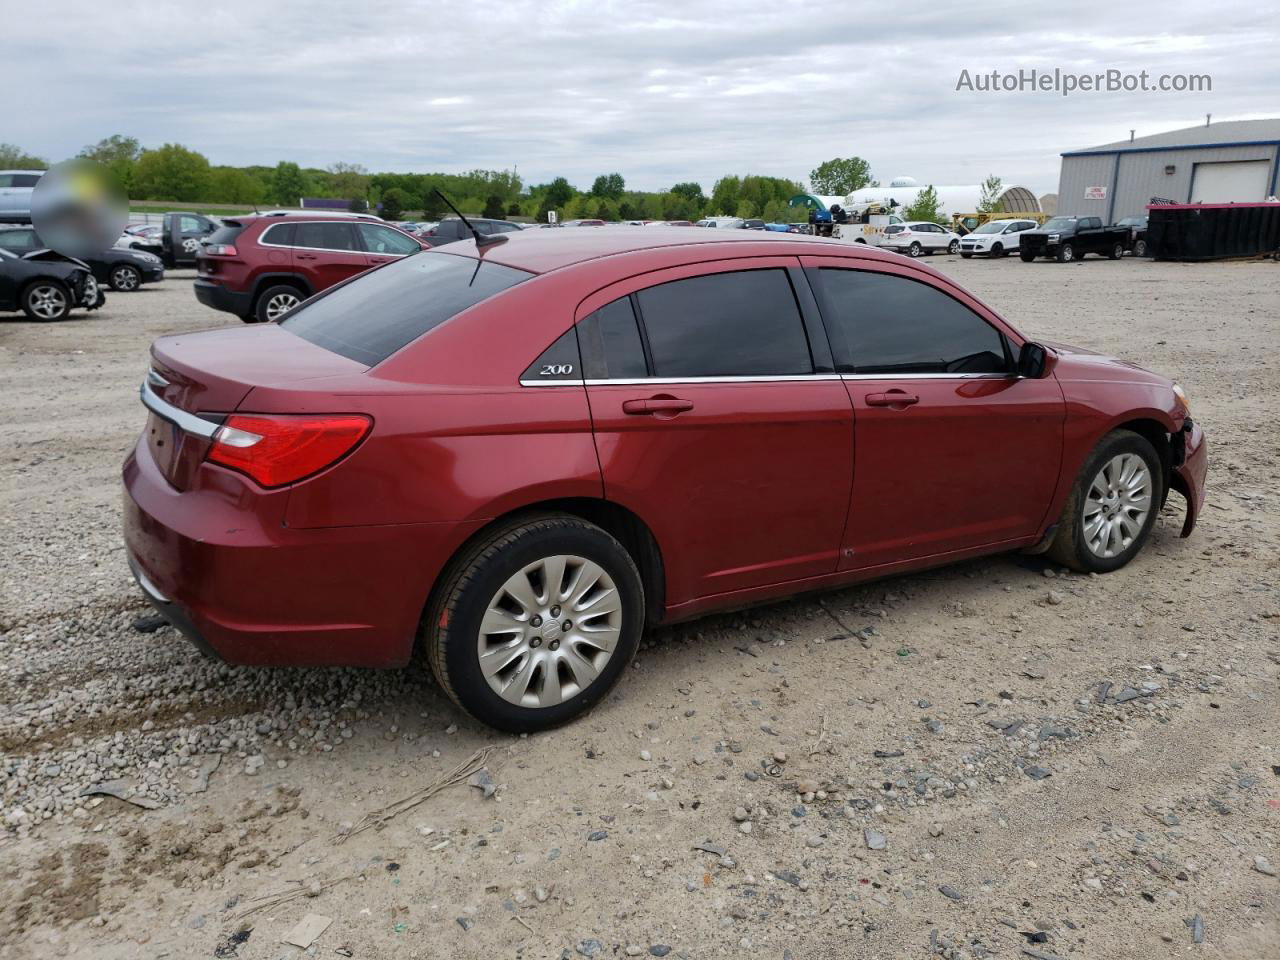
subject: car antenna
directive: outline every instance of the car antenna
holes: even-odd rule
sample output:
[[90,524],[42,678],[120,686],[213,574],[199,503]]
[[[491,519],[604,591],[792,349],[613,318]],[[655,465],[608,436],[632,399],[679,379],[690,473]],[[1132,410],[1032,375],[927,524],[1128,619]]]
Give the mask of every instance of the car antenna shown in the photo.
[[438,188],[432,190],[459,218],[471,233],[478,248],[483,249],[489,246],[505,243],[507,239],[506,235],[498,234],[482,236],[474,226],[448,199]]

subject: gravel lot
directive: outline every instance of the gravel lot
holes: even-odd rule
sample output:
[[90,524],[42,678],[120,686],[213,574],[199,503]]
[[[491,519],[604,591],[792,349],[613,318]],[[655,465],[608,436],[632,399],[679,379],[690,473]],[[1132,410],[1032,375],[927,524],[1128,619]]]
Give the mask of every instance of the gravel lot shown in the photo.
[[[1102,578],[1065,574],[1034,558],[1007,555],[652,633],[625,682],[594,714],[562,730],[525,739],[497,735],[456,712],[418,666],[399,672],[244,670],[204,662],[172,629],[135,630],[147,610],[127,572],[119,535],[119,467],[144,419],[136,395],[152,337],[239,322],[196,304],[187,271],[57,326],[0,320],[0,363],[4,378],[0,670],[0,941],[12,957],[297,957],[303,950],[281,941],[306,913],[333,918],[310,954],[366,958],[753,957],[1275,957],[1280,949],[1280,639],[1278,466],[1280,265],[1262,262],[1191,265],[1094,260],[1072,265],[932,259],[1032,335],[1102,349],[1180,378],[1211,441],[1209,504],[1193,538],[1178,540],[1182,500],[1172,497],[1147,550],[1125,570]],[[373,829],[358,831],[363,817],[421,791],[488,746],[483,764],[497,791],[457,784]],[[99,783],[132,799],[83,795]]]

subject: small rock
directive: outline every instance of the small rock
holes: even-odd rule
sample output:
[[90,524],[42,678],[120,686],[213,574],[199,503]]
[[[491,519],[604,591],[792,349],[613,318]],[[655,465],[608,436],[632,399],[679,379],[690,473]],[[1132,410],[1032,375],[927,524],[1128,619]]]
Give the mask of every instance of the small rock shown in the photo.
[[650,955],[656,957],[665,957],[672,951],[672,947],[664,944],[656,944],[650,946],[649,951]]
[[469,931],[474,927],[475,921],[468,917],[463,916],[456,918],[456,923],[465,931]]
[[598,939],[585,939],[578,941],[575,947],[576,952],[582,956],[590,958],[594,957],[603,950],[603,945]]
[[735,808],[733,816],[734,820],[740,823],[745,821],[749,818],[749,814],[745,807],[739,806]]
[[646,750],[641,750],[639,754],[640,759],[646,762],[651,761],[652,755],[650,751]]
[[1272,877],[1276,876],[1276,871],[1267,858],[1261,855],[1255,855],[1253,866],[1256,871],[1266,876]]
[[738,828],[741,833],[746,834],[751,834],[753,827],[752,821],[745,821],[740,823]]
[[947,898],[956,901],[963,901],[964,895],[955,888],[946,884],[938,886],[938,891]]
[[588,841],[601,841],[608,838],[609,833],[603,829],[591,832],[588,836]]
[[867,848],[873,850],[885,850],[887,847],[887,837],[883,833],[869,828],[864,828],[864,841]]
[[1060,605],[1063,601],[1065,599],[1064,594],[1059,591],[1051,589],[1047,592],[1046,599],[1047,603],[1051,605]]

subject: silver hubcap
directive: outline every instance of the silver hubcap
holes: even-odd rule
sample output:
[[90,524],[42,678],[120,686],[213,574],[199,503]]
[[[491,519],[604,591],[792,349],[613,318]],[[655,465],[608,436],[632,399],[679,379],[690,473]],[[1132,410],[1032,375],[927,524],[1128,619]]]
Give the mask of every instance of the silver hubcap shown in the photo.
[[601,566],[582,557],[557,555],[533,562],[512,575],[489,602],[480,627],[477,649],[481,671],[492,689],[505,700],[521,707],[542,708],[555,706],[585,691],[605,668],[619,641],[622,623],[622,604],[616,585]]
[[29,302],[32,312],[44,319],[53,319],[61,315],[65,309],[67,301],[63,293],[59,288],[51,286],[41,286],[34,289],[29,296]]
[[1135,454],[1126,453],[1115,456],[1103,466],[1091,483],[1083,512],[1082,523],[1085,541],[1092,554],[1102,558],[1113,558],[1130,547],[1142,531],[1152,506],[1152,483],[1149,469],[1145,461]]
[[138,274],[130,268],[123,267],[117,269],[113,275],[112,280],[115,287],[121,290],[133,290],[138,284]]
[[909,254],[914,257],[919,256],[922,251],[921,245],[913,242],[909,248]]
[[274,322],[298,305],[300,298],[291,294],[277,294],[268,300],[266,308],[267,320]]
[[1063,248],[1063,257],[1064,261],[1069,261],[1073,260],[1073,247],[1067,246]]

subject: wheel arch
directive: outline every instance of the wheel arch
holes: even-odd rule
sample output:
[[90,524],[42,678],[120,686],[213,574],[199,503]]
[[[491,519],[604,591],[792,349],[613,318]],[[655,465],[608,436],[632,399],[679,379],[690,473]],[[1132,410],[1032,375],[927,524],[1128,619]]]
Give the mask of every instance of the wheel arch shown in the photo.
[[257,302],[263,291],[272,285],[279,284],[291,285],[297,287],[307,298],[315,292],[309,283],[302,275],[291,272],[272,272],[259,275],[254,282],[251,301],[252,307],[256,309]]
[[665,566],[659,544],[648,524],[634,512],[616,502],[594,497],[565,497],[531,502],[494,517],[460,543],[439,572],[429,590],[422,611],[424,618],[431,608],[456,562],[469,553],[476,543],[491,538],[496,530],[548,515],[565,515],[577,517],[601,528],[618,540],[631,556],[639,570],[645,594],[646,625],[654,625],[664,618],[666,593]]
[[[1112,425],[1104,436],[1118,430],[1126,430],[1140,435],[1150,443],[1155,450],[1161,462],[1162,489],[1161,508],[1166,501],[1173,481],[1174,467],[1172,436],[1172,425],[1167,426],[1159,420],[1148,416],[1125,420]],[[1101,442],[1102,436],[1097,441]]]

